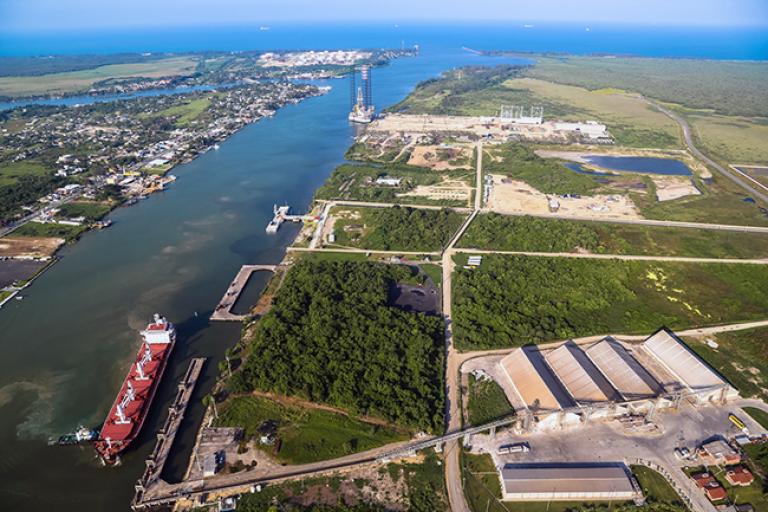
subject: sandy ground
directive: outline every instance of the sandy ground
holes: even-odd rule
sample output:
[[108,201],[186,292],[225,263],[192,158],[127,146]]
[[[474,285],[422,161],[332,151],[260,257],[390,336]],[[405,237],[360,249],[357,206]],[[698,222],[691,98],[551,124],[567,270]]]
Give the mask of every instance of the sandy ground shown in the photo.
[[559,208],[557,212],[559,215],[590,216],[597,218],[641,219],[642,217],[629,196],[613,195],[599,195],[576,197],[547,196],[529,185],[521,181],[508,179],[500,175],[492,175],[494,183],[487,205],[488,209],[501,213],[520,213],[543,214],[551,213],[549,206],[549,197],[556,199],[559,204]]
[[701,195],[701,193],[694,185],[690,178],[682,176],[658,176],[650,176],[656,187],[656,195],[658,201],[667,201],[693,195]]
[[9,237],[0,238],[0,257],[23,257],[46,258],[52,256],[61,245],[65,243],[65,239],[59,238]]
[[[411,165],[430,168],[437,171],[455,169],[469,169],[470,165],[458,165],[451,163],[461,159],[471,157],[471,149],[466,147],[458,146],[443,147],[434,145],[421,145],[413,148],[411,155],[407,163]],[[451,152],[450,160],[441,160],[438,152]]]

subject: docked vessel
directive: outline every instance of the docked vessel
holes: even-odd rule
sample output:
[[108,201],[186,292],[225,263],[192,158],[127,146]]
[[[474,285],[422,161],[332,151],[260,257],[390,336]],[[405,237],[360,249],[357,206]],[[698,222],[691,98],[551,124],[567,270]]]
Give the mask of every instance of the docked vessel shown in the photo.
[[369,66],[364,65],[360,67],[361,86],[356,88],[356,72],[354,69],[350,75],[352,98],[352,106],[348,118],[350,122],[365,124],[371,123],[375,117],[375,108],[372,103],[371,72]]
[[98,427],[94,428],[88,428],[81,425],[73,432],[61,436],[56,440],[50,440],[48,444],[67,445],[72,445],[94,441],[98,438],[100,431]]
[[153,321],[141,333],[142,343],[137,353],[136,358],[122,384],[115,400],[102,427],[98,440],[94,444],[98,454],[105,464],[116,464],[119,460],[119,454],[130,446],[141,430],[175,344],[176,336],[175,326],[156,313]]

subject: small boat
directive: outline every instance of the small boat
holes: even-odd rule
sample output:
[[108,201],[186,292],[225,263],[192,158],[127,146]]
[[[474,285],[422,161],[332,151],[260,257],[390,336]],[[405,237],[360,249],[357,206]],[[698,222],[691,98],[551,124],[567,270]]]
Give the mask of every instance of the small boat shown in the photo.
[[94,441],[98,438],[100,431],[99,427],[88,428],[81,425],[73,432],[60,436],[55,442],[49,442],[49,444],[54,444],[63,446],[68,445],[74,445]]

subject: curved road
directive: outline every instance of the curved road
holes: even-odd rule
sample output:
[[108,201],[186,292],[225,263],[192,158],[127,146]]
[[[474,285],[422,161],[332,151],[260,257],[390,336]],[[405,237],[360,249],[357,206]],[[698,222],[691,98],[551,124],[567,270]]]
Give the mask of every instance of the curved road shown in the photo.
[[748,183],[727,170],[702,153],[693,143],[690,126],[685,119],[678,114],[657,103],[646,98],[642,98],[649,104],[675,121],[681,127],[686,145],[692,154],[701,160],[737,185],[763,201],[768,203],[768,195],[756,190]]

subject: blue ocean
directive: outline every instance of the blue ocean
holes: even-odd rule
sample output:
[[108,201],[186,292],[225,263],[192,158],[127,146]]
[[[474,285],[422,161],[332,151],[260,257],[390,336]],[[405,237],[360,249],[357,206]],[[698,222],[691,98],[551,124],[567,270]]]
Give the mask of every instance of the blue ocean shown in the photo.
[[214,50],[226,51],[284,49],[377,48],[419,44],[426,51],[467,47],[479,50],[505,50],[585,54],[604,53],[642,56],[753,60],[768,60],[768,31],[763,27],[691,27],[591,24],[556,24],[548,23],[525,25],[522,21],[490,24],[324,24],[252,26],[205,26],[161,27],[105,30],[24,32],[7,30],[0,33],[0,55],[27,55],[79,54],[130,52],[172,52]]

